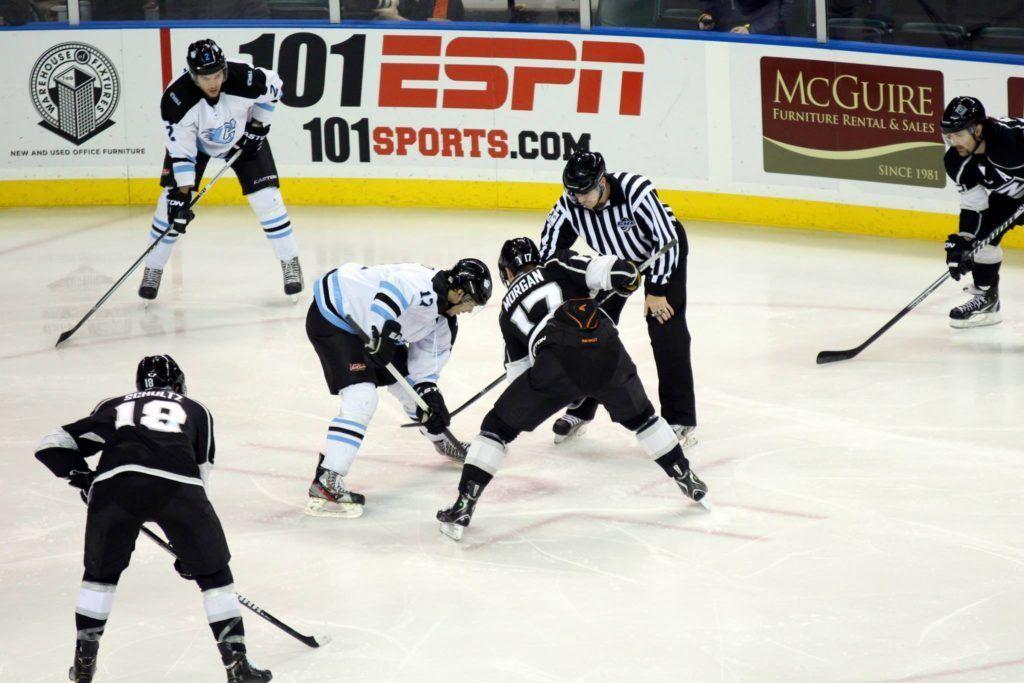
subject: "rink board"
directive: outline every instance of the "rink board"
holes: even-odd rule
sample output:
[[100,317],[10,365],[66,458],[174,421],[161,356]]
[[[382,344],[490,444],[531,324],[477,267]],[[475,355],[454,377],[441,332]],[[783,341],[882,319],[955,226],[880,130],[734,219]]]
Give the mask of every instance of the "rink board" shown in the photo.
[[[348,27],[308,29],[248,26],[244,28],[138,28],[4,32],[2,85],[10,95],[0,113],[0,206],[152,203],[164,148],[158,105],[164,82],[180,73],[185,45],[199,37],[214,37],[230,55],[279,71],[286,85],[270,138],[289,204],[319,204],[548,209],[556,197],[563,160],[577,147],[602,150],[612,169],[638,170],[651,177],[683,218],[737,221],[911,237],[937,237],[949,231],[957,205],[955,190],[944,176],[938,123],[945,100],[967,87],[997,115],[1024,106],[1020,66],[782,44],[693,40],[631,35]],[[240,203],[236,182],[228,179],[204,202]]]

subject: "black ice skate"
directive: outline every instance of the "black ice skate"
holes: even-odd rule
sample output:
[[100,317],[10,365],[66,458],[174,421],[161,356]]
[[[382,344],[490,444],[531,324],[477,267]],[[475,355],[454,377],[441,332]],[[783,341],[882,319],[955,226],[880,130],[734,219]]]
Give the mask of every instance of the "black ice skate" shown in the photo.
[[693,426],[687,426],[675,424],[672,424],[671,427],[680,443],[680,445],[684,450],[691,447],[696,446],[698,442],[693,433],[696,428]]
[[688,467],[685,471],[681,471],[681,466],[677,464],[672,467],[676,472],[673,476],[673,478],[683,493],[688,497],[708,509],[710,508],[705,499],[708,491],[707,485]]
[[460,492],[458,500],[450,508],[438,511],[436,517],[440,524],[441,533],[457,541],[461,540],[465,529],[469,525],[479,496],[480,488],[478,484],[470,484],[471,492]]
[[149,300],[154,300],[157,296],[161,281],[162,275],[162,270],[160,269],[145,267],[142,281],[138,293],[141,298]]
[[446,457],[459,462],[464,462],[469,444],[468,442],[459,442],[462,447],[462,453],[446,438],[440,440],[432,441],[435,450],[440,454]]
[[[305,509],[306,514],[313,516],[349,518],[356,518],[362,516],[366,496],[346,490],[342,475],[318,465],[314,479],[309,488],[309,500]],[[324,457],[321,453],[321,463]]]
[[99,640],[77,640],[74,661],[69,671],[69,680],[79,683],[92,683],[96,668],[97,656],[99,645]]
[[950,326],[959,329],[999,324],[1002,320],[1000,309],[1000,305],[997,288],[993,286],[986,289],[982,289],[975,287],[966,287],[964,291],[973,295],[970,300],[950,311]]
[[586,431],[586,426],[590,421],[568,414],[564,414],[557,419],[553,425],[552,429],[554,433],[554,443],[559,444],[575,437],[580,436]]
[[273,677],[271,671],[257,668],[249,659],[244,651],[239,651],[229,643],[217,643],[225,667],[228,683],[259,683],[271,681]]
[[301,267],[298,256],[288,260],[281,260],[281,266],[283,275],[284,291],[286,295],[296,295],[303,290],[303,279]]

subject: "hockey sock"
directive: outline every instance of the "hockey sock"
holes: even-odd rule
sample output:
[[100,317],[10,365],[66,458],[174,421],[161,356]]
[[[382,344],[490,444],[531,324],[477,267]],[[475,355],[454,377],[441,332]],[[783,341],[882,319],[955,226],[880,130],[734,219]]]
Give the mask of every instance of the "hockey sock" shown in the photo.
[[466,464],[463,468],[459,485],[459,490],[460,494],[469,494],[477,497],[490,482],[493,477],[492,474],[474,465]]
[[146,256],[145,267],[162,270],[169,259],[174,246],[178,238],[178,234],[172,231],[160,239],[160,236],[168,227],[167,210],[167,196],[168,190],[164,189],[158,200],[151,224],[151,231],[146,245],[152,244],[154,240],[161,239],[159,244]]
[[1003,253],[1000,247],[992,245],[987,245],[980,249],[974,258],[974,265],[973,269],[975,286],[979,289],[987,289],[998,286],[999,274]]
[[689,470],[689,463],[678,443],[676,443],[675,448],[671,451],[660,457],[654,460],[665,472],[669,476],[674,478]]
[[282,261],[289,260],[299,255],[298,248],[293,233],[288,212],[284,204],[280,189],[276,187],[268,187],[247,195],[247,199],[261,225],[266,237],[270,242],[278,259]]
[[645,453],[668,472],[671,465],[680,460],[687,462],[674,432],[664,417],[651,417],[643,426],[636,430],[636,436]]
[[[467,456],[463,469],[462,482],[467,481],[467,472],[473,474],[479,472],[487,475],[486,480],[482,481],[484,486],[497,471],[507,451],[506,445],[489,432],[481,432],[470,444],[467,450]],[[460,492],[463,485],[460,481]],[[482,480],[476,479],[478,484]]]
[[361,445],[368,425],[376,409],[378,398],[376,388],[372,383],[364,382],[346,387],[340,392],[341,402],[341,409],[338,416],[333,418],[328,429],[325,455],[322,467],[346,476]]
[[115,578],[113,583],[94,581],[84,577],[76,601],[75,617],[78,640],[99,640],[104,631],[107,620],[111,611],[117,586]]

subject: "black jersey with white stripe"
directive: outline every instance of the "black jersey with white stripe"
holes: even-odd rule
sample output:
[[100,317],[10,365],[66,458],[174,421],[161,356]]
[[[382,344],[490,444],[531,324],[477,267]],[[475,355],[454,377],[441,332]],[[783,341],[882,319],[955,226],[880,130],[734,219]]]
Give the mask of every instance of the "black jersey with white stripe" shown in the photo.
[[128,394],[102,401],[88,417],[62,427],[75,442],[83,457],[101,452],[96,481],[100,481],[124,472],[139,472],[191,484],[203,485],[200,466],[213,465],[215,447],[212,415],[201,403],[170,390],[157,389]]
[[[589,210],[577,204],[568,193],[563,193],[549,214],[542,233],[540,248],[541,262],[550,259],[557,250],[570,248],[580,236],[596,252],[638,262],[644,261],[670,241],[678,238],[677,220],[671,208],[661,201],[651,181],[642,175],[618,171],[604,176],[610,187],[610,199],[598,210]],[[664,296],[667,290],[669,278],[679,264],[680,250],[678,244],[653,262],[647,274],[647,293]]]
[[568,299],[590,297],[591,292],[586,279],[586,271],[591,259],[568,250],[558,252],[541,266],[520,274],[509,285],[508,290],[502,300],[499,315],[499,324],[505,344],[505,362],[510,365],[528,358],[531,339],[538,325]]
[[964,232],[977,233],[982,222],[980,213],[988,208],[990,193],[1018,201],[1024,200],[1024,118],[988,118],[982,125],[982,135],[985,145],[985,152],[960,157],[955,148],[949,148],[945,154],[944,161],[947,173],[957,186],[961,202],[960,230]]

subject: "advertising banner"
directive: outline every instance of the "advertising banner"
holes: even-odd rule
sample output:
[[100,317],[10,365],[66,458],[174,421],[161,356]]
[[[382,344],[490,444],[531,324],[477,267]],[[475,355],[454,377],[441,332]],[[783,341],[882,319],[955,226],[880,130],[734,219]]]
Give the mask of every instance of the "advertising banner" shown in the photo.
[[1024,117],[1024,78],[1018,77],[1008,77],[1007,82],[1008,116],[1015,117]]
[[805,175],[928,187],[944,187],[945,181],[942,158],[943,145],[939,125],[944,104],[942,71],[764,56],[760,61],[764,170],[771,173]]

